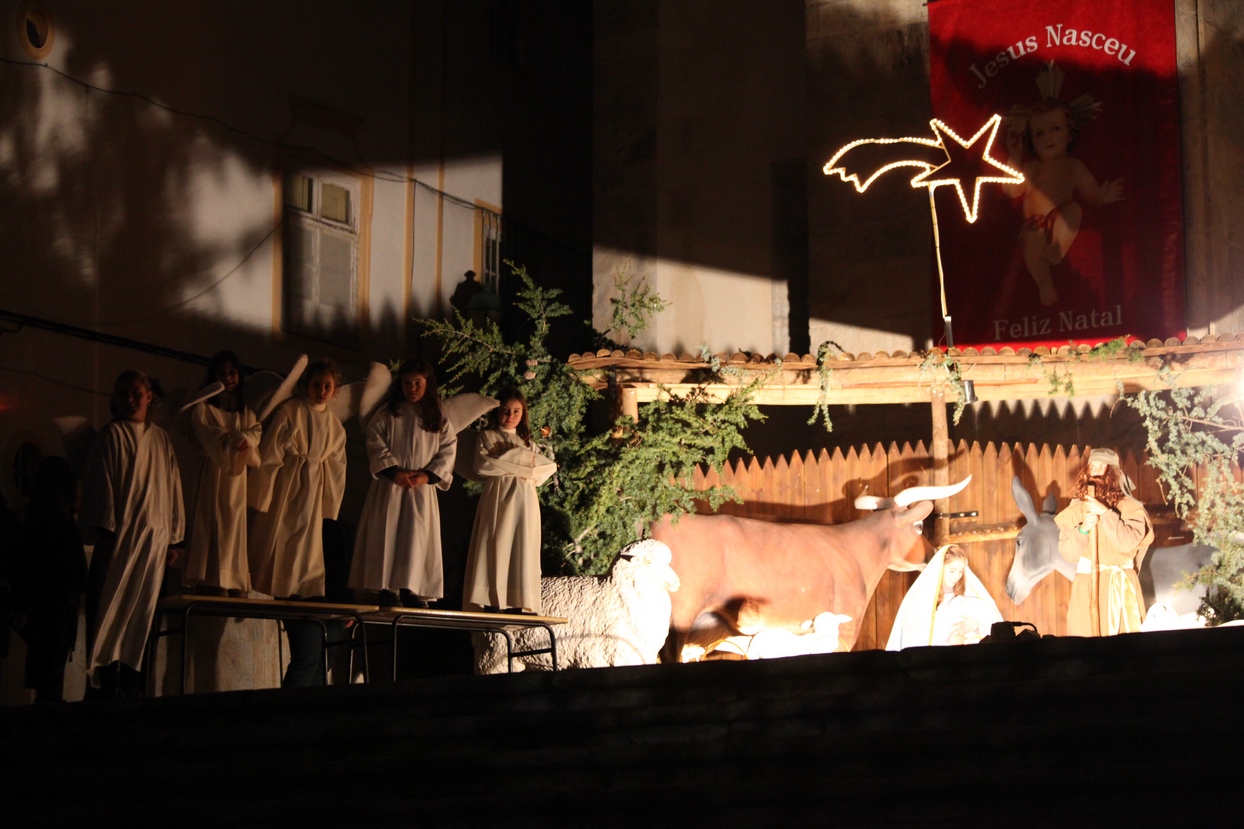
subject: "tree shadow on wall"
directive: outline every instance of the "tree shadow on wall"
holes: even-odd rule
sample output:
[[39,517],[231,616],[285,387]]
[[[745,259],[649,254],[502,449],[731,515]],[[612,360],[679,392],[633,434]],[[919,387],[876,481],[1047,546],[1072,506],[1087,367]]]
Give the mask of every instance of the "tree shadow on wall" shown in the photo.
[[[11,45],[0,54],[0,144],[10,174],[0,176],[0,304],[17,312],[165,345],[220,337],[257,318],[254,342],[270,351],[280,303],[270,325],[253,311],[273,301],[255,288],[273,271],[281,156],[296,151],[375,178],[376,192],[405,187],[409,164],[501,154],[507,212],[586,258],[590,249],[589,83],[584,72],[549,88],[541,81],[556,69],[563,76],[571,49],[556,50],[556,39],[575,40],[574,67],[590,61],[590,12],[559,15],[562,5],[543,7],[526,24],[525,38],[536,52],[520,66],[506,65],[489,52],[489,2],[352,5],[316,0],[294,9],[248,6],[243,27],[229,5],[134,3],[122,8],[72,8],[53,14],[57,38],[44,67]],[[580,315],[586,317],[585,274],[553,263],[540,278],[567,284]],[[364,356],[388,356],[407,339],[406,320],[363,347]],[[434,273],[394,274],[377,264],[372,277],[393,281],[433,282]],[[374,231],[403,233],[387,214]],[[295,100],[306,102],[313,116],[294,115]],[[548,176],[560,177],[561,189],[547,187]]]

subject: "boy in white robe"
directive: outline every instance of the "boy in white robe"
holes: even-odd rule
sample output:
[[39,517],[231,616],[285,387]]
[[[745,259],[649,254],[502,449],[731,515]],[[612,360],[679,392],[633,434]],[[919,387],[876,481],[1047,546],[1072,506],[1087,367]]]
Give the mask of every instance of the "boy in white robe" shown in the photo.
[[185,525],[180,478],[172,442],[162,428],[146,422],[152,399],[151,381],[139,371],[125,371],[116,379],[112,401],[113,421],[103,428],[92,448],[83,478],[83,500],[80,522],[95,541],[88,581],[88,619],[92,620],[89,667],[93,687],[102,689],[105,695],[143,693],[139,675],[166,564],[174,563],[178,555],[171,547],[182,540]]
[[187,557],[184,578],[186,584],[229,591],[233,595],[245,595],[251,584],[247,552],[247,467],[258,467],[261,429],[255,415],[243,401],[243,381],[237,356],[224,350],[213,357],[207,372],[208,383],[220,382],[225,390],[215,397],[196,404],[189,414],[189,428],[195,444],[200,450],[192,494],[188,500],[189,524]]
[[259,449],[260,466],[252,472],[247,486],[250,505],[258,511],[250,529],[249,556],[253,590],[281,598],[308,598],[325,596],[325,571],[322,542],[322,519],[336,519],[343,498],[346,475],[345,431],[338,417],[327,407],[341,380],[335,365],[329,360],[313,362],[304,373],[299,396],[280,405],[265,428]]

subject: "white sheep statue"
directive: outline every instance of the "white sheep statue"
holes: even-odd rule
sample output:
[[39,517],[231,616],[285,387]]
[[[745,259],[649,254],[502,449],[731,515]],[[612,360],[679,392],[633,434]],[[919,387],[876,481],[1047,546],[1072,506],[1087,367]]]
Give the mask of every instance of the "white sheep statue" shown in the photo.
[[[672,557],[669,548],[660,541],[644,540],[624,548],[607,576],[543,577],[542,582],[542,615],[568,618],[568,623],[555,627],[559,668],[578,668],[654,664],[669,632],[671,612],[670,592],[677,591],[680,581],[670,565]],[[507,656],[503,636],[478,632],[473,635],[477,674],[500,673],[507,671]],[[538,628],[513,632],[515,651],[547,648],[547,632]],[[553,666],[549,653],[515,658],[514,669],[550,670]]]

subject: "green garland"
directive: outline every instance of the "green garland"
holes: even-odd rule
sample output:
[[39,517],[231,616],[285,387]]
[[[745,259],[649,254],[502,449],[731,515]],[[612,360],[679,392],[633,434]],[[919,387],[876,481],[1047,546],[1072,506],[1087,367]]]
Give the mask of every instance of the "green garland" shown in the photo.
[[944,352],[935,348],[925,353],[919,367],[921,377],[928,376],[931,384],[950,388],[955,394],[955,408],[953,412],[953,423],[957,426],[967,405],[967,397],[962,374],[962,366],[959,360],[959,352],[948,350]]
[[842,347],[832,341],[825,341],[818,347],[816,360],[819,391],[818,401],[814,404],[812,413],[807,422],[808,425],[815,425],[817,421],[823,419],[826,431],[833,432],[833,426],[829,411],[829,393],[832,387],[832,370],[829,365],[831,348],[842,354]]
[[[1094,346],[1085,352],[1078,351],[1074,342],[1070,343],[1072,349],[1069,362],[1112,359],[1126,353],[1130,362],[1136,362],[1143,359],[1143,343],[1128,344],[1128,336],[1125,335]],[[1075,395],[1074,381],[1069,367],[1060,375],[1056,367],[1047,367],[1039,354],[1034,353],[1029,356],[1029,370],[1038,369],[1046,378],[1049,396],[1061,394],[1070,397]]]

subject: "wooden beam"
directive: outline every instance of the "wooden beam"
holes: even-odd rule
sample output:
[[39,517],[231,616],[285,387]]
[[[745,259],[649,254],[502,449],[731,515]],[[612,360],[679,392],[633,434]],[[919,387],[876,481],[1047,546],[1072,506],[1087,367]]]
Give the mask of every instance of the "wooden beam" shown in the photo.
[[950,533],[946,543],[963,544],[1012,539],[1018,534],[1020,527],[1017,523],[1011,522],[1006,524],[984,525],[959,532]]
[[[932,433],[931,452],[933,460],[933,486],[945,486],[950,483],[948,463],[949,451],[949,437],[945,393],[940,387],[931,391]],[[946,543],[949,536],[950,521],[947,515],[949,508],[949,498],[941,498],[934,502],[935,517],[933,525],[932,541],[936,548]]]
[[638,406],[638,396],[635,387],[623,386],[621,389],[621,415],[628,416],[637,423],[639,419]]
[[[956,355],[964,378],[973,380],[978,398],[983,401],[1037,399],[1059,396],[1070,379],[1075,396],[1115,395],[1121,386],[1126,393],[1165,388],[1157,370],[1165,364],[1175,370],[1180,386],[1201,386],[1232,383],[1244,364],[1244,339],[1180,345],[1152,344],[1148,347],[1128,349],[1124,355],[1110,359],[1085,357],[1087,350],[1060,349],[1057,353],[1040,354],[1038,364],[1025,349],[1018,354],[1006,348],[999,354],[990,349],[977,353],[973,348]],[[935,374],[920,371],[923,356],[902,354],[832,360],[825,397],[831,405],[915,403],[928,401],[932,387],[942,382]],[[619,384],[635,388],[637,404],[700,388],[700,381],[711,365],[684,355],[680,358],[617,352],[571,358],[570,366],[586,372],[584,380],[598,389],[606,389],[610,372]],[[720,400],[759,373],[774,372],[773,380],[755,392],[752,400],[759,405],[816,405],[822,393],[815,361],[790,355],[779,367],[773,361],[736,355],[721,362],[740,372],[706,388],[710,399]],[[1051,396],[1051,378],[1059,381]]]

